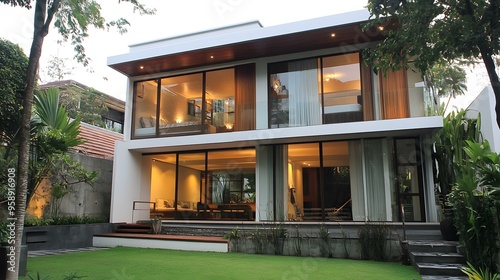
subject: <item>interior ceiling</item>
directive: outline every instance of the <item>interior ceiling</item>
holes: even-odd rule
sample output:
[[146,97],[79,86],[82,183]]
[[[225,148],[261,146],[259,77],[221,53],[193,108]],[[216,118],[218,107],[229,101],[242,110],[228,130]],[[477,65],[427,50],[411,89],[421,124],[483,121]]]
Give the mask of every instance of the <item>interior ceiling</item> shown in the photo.
[[190,51],[140,60],[133,61],[111,65],[110,67],[128,76],[137,76],[150,74],[204,66],[263,57],[279,55],[329,48],[373,42],[383,39],[382,33],[375,29],[366,31],[361,31],[361,23],[325,28],[295,33],[243,42],[240,43]]
[[[208,170],[233,170],[255,168],[255,149],[242,149],[240,150],[228,150],[209,152],[208,155]],[[179,154],[179,165],[202,171],[205,171],[205,152],[200,153],[187,153]],[[165,163],[176,164],[176,158],[175,154],[154,155],[153,160],[157,160]]]
[[[232,150],[214,151],[208,153],[208,170],[235,170],[255,168],[255,149],[244,149],[242,150]],[[298,144],[288,145],[288,156],[290,162],[298,163],[312,167],[319,166],[319,147],[318,143],[308,143],[304,144]],[[348,163],[348,141],[331,142],[323,143],[323,158],[325,166],[333,166],[346,165],[343,163]],[[185,153],[179,154],[179,165],[202,171],[205,170],[205,152],[199,153]],[[157,160],[161,162],[172,164],[176,164],[176,158],[175,154],[162,154],[153,156],[153,160]]]
[[[191,74],[189,75],[183,75],[165,78],[161,79],[162,88],[162,92],[179,95],[189,99],[201,99],[202,87],[202,74]],[[224,99],[230,97],[234,97],[235,88],[234,77],[234,68],[232,68],[214,71],[210,71],[206,73],[206,91],[209,95],[209,99]]]

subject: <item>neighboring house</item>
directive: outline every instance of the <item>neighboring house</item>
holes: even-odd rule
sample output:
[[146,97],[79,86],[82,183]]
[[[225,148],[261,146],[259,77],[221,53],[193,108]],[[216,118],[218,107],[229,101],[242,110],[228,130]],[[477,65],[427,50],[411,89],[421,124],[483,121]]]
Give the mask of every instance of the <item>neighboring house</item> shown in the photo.
[[[112,123],[115,125],[106,129],[82,122],[81,121],[79,137],[85,142],[80,145],[73,147],[70,156],[79,163],[83,165],[86,170],[98,172],[98,176],[96,181],[92,187],[84,183],[77,184],[72,186],[70,192],[60,201],[59,212],[62,215],[78,216],[87,215],[108,217],[110,212],[110,207],[114,151],[115,147],[115,142],[124,140],[121,131],[123,123],[124,109],[124,101],[100,93],[105,97],[105,104],[108,109],[106,113],[102,117],[106,124]],[[43,180],[29,203],[27,210],[28,214],[38,217],[42,216],[46,213],[46,209],[52,199],[50,194],[51,188],[50,180]],[[50,83],[40,86],[40,89],[55,87],[59,88],[61,92],[67,91],[71,87],[78,89],[90,89],[89,87],[71,80]],[[86,91],[75,91],[79,94]]]
[[497,123],[496,118],[496,113],[495,108],[496,102],[493,90],[491,86],[489,86],[484,88],[481,92],[472,103],[468,106],[467,111],[468,117],[473,118],[477,118],[480,113],[481,131],[483,138],[489,142],[492,151],[500,154],[500,130]]
[[[124,101],[113,97],[73,80],[63,80],[61,81],[50,82],[39,86],[40,89],[57,88],[61,91],[61,96],[65,96],[65,93],[69,93],[70,96],[74,98],[78,94],[80,98],[75,101],[77,108],[74,108],[77,113],[81,108],[85,108],[85,105],[90,106],[99,106],[102,104],[91,104],[96,101],[91,99],[101,98],[102,100],[103,106],[107,108],[101,115],[103,127],[123,134],[123,129],[125,105]],[[95,96],[87,99],[81,98],[93,93]],[[83,104],[87,100],[90,104]],[[85,122],[84,117],[82,122]],[[70,108],[66,109],[70,111]]]
[[360,25],[368,20],[369,12],[363,10],[265,28],[254,22],[130,46],[130,52],[108,58],[108,65],[128,77],[128,85],[123,142],[116,143],[111,208],[111,222],[130,222],[159,215],[166,219],[249,220],[255,221],[284,220],[326,222],[334,221],[402,221],[402,205],[406,222],[438,222],[430,149],[432,144],[431,135],[443,126],[443,118],[438,116],[425,116],[423,89],[413,85],[422,81],[420,74],[404,70],[377,75],[364,63],[361,51],[383,39],[378,28],[363,32]]

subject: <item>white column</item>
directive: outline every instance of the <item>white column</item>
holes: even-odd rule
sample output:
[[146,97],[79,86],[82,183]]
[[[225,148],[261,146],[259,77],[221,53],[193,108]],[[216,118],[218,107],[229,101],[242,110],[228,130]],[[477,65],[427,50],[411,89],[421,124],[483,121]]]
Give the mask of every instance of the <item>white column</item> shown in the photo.
[[[115,145],[115,154],[113,168],[113,181],[111,197],[110,222],[114,223],[123,222],[132,222],[141,219],[149,219],[149,211],[134,211],[144,213],[133,213],[133,201],[140,200],[145,200],[149,201],[150,165],[146,166],[143,163],[143,159],[141,155],[137,153],[132,153],[128,151],[127,142],[122,142],[118,141]],[[143,206],[149,209],[149,206]]]
[[273,217],[268,217],[273,208],[273,194],[272,189],[273,183],[272,178],[273,180],[273,161],[272,146],[257,146],[256,149],[256,221],[262,221],[269,220]]
[[268,120],[268,92],[267,64],[264,60],[258,60],[256,63],[256,129],[268,129],[269,125]]

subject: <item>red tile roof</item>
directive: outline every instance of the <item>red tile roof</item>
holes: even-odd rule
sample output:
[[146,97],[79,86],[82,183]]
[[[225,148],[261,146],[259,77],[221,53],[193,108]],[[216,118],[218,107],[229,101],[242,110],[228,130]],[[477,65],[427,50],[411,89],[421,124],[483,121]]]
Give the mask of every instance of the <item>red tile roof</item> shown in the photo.
[[87,155],[93,157],[108,159],[112,160],[114,156],[114,151],[115,141],[123,141],[123,134],[118,133],[105,129],[84,123],[80,123],[80,132],[79,136],[86,142],[73,148],[76,152]]

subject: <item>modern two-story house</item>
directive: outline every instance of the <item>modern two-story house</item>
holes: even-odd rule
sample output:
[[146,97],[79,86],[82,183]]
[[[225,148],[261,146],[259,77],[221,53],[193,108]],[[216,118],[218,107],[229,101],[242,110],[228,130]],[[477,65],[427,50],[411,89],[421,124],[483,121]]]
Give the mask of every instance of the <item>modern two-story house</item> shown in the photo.
[[130,222],[149,218],[154,215],[173,220],[199,219],[203,220],[292,221],[394,221],[437,222],[437,213],[430,151],[432,144],[429,137],[443,125],[442,117],[426,116],[424,90],[416,85],[423,79],[416,71],[406,70],[376,74],[363,60],[362,50],[383,41],[382,28],[391,28],[390,23],[363,32],[361,26],[370,18],[367,10],[353,12],[269,27],[253,22],[130,46],[130,52],[108,58],[108,66],[128,76],[128,84],[123,142],[116,142],[111,213],[111,222]]

